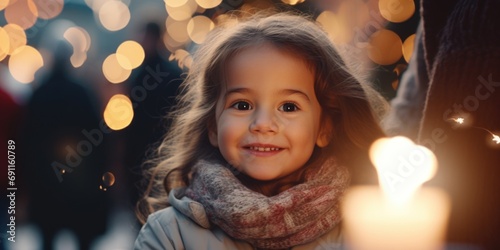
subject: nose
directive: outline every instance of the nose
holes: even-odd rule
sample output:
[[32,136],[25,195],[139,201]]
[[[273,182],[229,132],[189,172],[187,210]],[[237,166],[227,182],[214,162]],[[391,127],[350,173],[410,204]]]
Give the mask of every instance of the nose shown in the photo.
[[254,112],[252,119],[253,118],[249,128],[251,132],[258,133],[277,133],[279,129],[277,118],[272,110],[258,109]]

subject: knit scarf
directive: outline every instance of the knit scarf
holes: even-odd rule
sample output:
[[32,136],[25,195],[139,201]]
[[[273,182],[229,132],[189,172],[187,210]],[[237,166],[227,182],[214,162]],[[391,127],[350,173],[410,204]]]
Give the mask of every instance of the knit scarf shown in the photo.
[[252,191],[246,187],[237,179],[232,170],[220,164],[201,161],[194,166],[191,184],[186,191],[186,196],[202,204],[211,223],[218,226],[229,235],[234,238],[246,241],[258,248],[271,249],[282,249],[310,242],[337,226],[341,219],[339,202],[349,182],[349,173],[345,167],[337,166],[334,159],[330,159],[320,166],[305,174],[305,182],[290,188],[272,197],[268,197],[260,193]]

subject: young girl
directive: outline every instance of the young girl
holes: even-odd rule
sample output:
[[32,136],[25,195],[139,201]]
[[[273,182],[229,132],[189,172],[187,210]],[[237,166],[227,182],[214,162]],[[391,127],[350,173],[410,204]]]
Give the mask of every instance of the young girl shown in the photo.
[[351,178],[357,182],[365,181],[364,175],[372,170],[367,157],[367,150],[372,142],[383,135],[367,95],[366,88],[352,75],[324,32],[314,23],[305,18],[286,14],[280,14],[262,18],[256,18],[230,26],[220,27],[211,32],[194,56],[192,66],[184,85],[184,89],[172,128],[158,150],[160,161],[151,172],[151,180],[142,205],[142,219],[148,218],[135,242],[135,249],[330,249],[340,246],[340,225],[339,202]]

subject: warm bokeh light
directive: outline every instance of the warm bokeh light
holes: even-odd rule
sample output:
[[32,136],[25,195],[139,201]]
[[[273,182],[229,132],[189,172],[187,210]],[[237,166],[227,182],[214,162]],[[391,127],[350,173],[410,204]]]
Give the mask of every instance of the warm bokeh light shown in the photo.
[[9,47],[8,54],[10,55],[14,53],[17,49],[27,44],[27,39],[25,31],[19,26],[15,24],[8,24],[3,27],[9,38]]
[[189,1],[187,0],[164,0],[165,4],[171,7],[176,8],[174,7],[179,7],[186,4]]
[[215,26],[212,20],[205,16],[194,16],[188,23],[187,27],[188,31],[188,34],[192,41],[199,44],[203,43],[209,31],[211,31]]
[[0,0],[0,11],[6,8],[9,4],[9,0]]
[[140,66],[144,60],[145,54],[143,47],[138,43],[134,41],[129,40],[122,43],[117,49],[116,56],[121,67],[125,69],[131,70],[136,68]]
[[64,33],[64,38],[72,45],[73,49],[73,53],[70,59],[72,66],[76,68],[80,67],[84,63],[87,58],[87,52],[90,48],[91,42],[90,36],[86,30],[80,27],[69,27]]
[[131,122],[133,118],[134,114],[133,108],[130,100],[127,96],[120,94],[112,96],[105,108],[104,113],[104,120],[108,126],[110,128],[114,130],[120,130],[126,128]]
[[102,179],[104,185],[108,187],[110,187],[114,185],[115,181],[115,177],[112,172],[107,172],[103,174]]
[[188,28],[187,28],[189,20],[187,19],[182,21],[178,21],[171,18],[172,17],[167,17],[166,22],[166,28],[169,36],[176,41],[180,43],[186,43],[190,41],[190,38],[188,32]]
[[64,5],[64,0],[49,0],[51,1],[45,0],[30,0],[33,1],[37,8],[38,12],[38,17],[42,18],[43,19],[50,19],[55,17],[61,13],[63,9]]
[[165,32],[163,36],[163,41],[166,48],[171,52],[177,51],[176,50],[184,47],[184,43],[178,42],[169,35],[168,32]]
[[198,7],[198,5],[195,0],[189,0],[183,5],[181,5],[177,7],[173,7],[167,4],[165,5],[168,16],[176,20],[180,21],[189,19],[196,11]]
[[369,40],[368,53],[369,58],[374,62],[381,65],[390,65],[395,63],[401,58],[402,54],[402,42],[400,38],[397,34],[392,31],[386,29],[382,29],[372,34]]
[[34,4],[32,0],[18,0],[10,3],[6,8],[4,13],[6,21],[11,24],[17,24],[25,30],[33,26],[38,18],[38,13],[36,5]]
[[179,68],[183,69],[184,68],[188,68],[188,70],[191,66],[192,61],[192,57],[188,51],[182,49],[178,49],[170,55],[169,59],[170,61],[177,60]]
[[435,174],[437,170],[437,159],[433,153],[425,147],[414,144],[410,139],[402,136],[398,136],[391,138],[381,138],[374,142],[370,148],[369,152],[370,158],[377,170],[379,177],[380,186],[387,197],[394,202],[399,203],[408,201],[415,192],[425,182],[431,179]]
[[35,77],[35,73],[44,65],[43,59],[39,51],[34,48],[30,46],[24,46],[17,49],[14,54],[11,55],[8,62],[9,70],[14,79],[22,83],[29,83],[33,81]]
[[113,0],[107,2],[103,4],[99,10],[99,19],[104,28],[110,31],[117,31],[122,29],[129,23],[130,19],[130,12],[128,6],[122,2]]
[[5,28],[0,27],[0,61],[2,61],[8,54],[10,46],[10,39],[8,33],[3,29]]
[[207,9],[215,8],[216,7],[222,3],[222,0],[196,0],[196,3],[201,7]]
[[306,0],[281,0],[282,2],[286,4],[293,5],[299,4],[304,2]]
[[317,18],[317,22],[319,22],[323,28],[328,34],[332,42],[338,44],[343,44],[349,42],[352,38],[353,35],[352,30],[348,28],[346,23],[342,22],[338,15],[330,11],[323,11]]
[[413,34],[406,38],[403,44],[403,50],[402,50],[405,61],[408,62],[410,61],[413,51],[414,48],[415,34]]
[[[131,73],[130,69],[123,68],[118,61],[116,54],[110,54],[104,61],[102,66],[102,70],[104,75],[109,82],[117,84],[122,82],[128,79]],[[122,59],[123,61],[126,59]]]
[[414,0],[379,0],[379,9],[382,16],[387,20],[391,22],[398,23],[403,22],[407,20],[414,14],[415,10],[415,5]]

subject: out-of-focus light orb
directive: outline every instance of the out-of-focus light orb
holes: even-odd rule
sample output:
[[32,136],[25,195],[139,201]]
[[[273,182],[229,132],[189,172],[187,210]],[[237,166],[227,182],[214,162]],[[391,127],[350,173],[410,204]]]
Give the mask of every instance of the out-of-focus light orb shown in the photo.
[[10,38],[8,34],[4,29],[5,28],[0,27],[0,61],[2,61],[8,54],[10,47]]
[[[127,68],[131,68],[130,65],[126,68],[123,68],[118,61],[116,54],[110,54],[104,61],[102,66],[102,70],[104,75],[108,81],[115,84],[120,83],[128,79],[131,73],[131,70]],[[124,60],[126,59],[121,59]]]
[[187,0],[164,0],[164,1],[166,5],[174,8],[179,7],[186,4],[189,1]]
[[0,0],[0,11],[6,8],[9,4],[9,0]]
[[13,24],[17,24],[25,30],[31,28],[35,23],[38,17],[38,11],[36,6],[32,0],[16,0],[18,1],[13,1],[6,7],[4,15],[7,23]]
[[104,185],[108,187],[110,187],[114,185],[115,181],[115,177],[112,172],[107,172],[103,174],[102,179]]
[[38,12],[38,16],[43,19],[49,19],[53,18],[57,16],[62,12],[64,5],[64,0],[30,0],[33,1],[37,8]]
[[215,8],[216,7],[222,3],[222,0],[196,0],[196,3],[201,7],[207,9]]
[[189,21],[187,26],[188,34],[192,41],[199,44],[203,43],[206,37],[206,36],[215,26],[212,20],[205,16],[195,16]]
[[121,2],[116,0],[106,1],[99,10],[99,19],[104,28],[110,31],[117,31],[122,29],[129,23],[130,19],[130,12],[128,6]]
[[304,2],[306,0],[282,0],[282,2],[286,4],[293,5],[299,4]]
[[403,44],[402,50],[405,61],[408,62],[410,61],[413,51],[414,48],[415,34],[413,34],[406,38]]
[[170,52],[174,52],[178,49],[182,48],[184,45],[184,43],[178,42],[169,35],[168,32],[164,32],[163,38],[163,42],[165,46]]
[[26,34],[22,27],[19,26],[15,24],[8,24],[4,26],[4,29],[8,35],[9,39],[10,45],[8,52],[9,55],[12,55],[17,49],[26,45],[27,43],[27,39]]
[[379,0],[379,9],[382,16],[387,20],[391,22],[398,23],[403,22],[407,20],[414,14],[415,10],[415,5],[414,0]]
[[9,70],[14,79],[22,83],[29,83],[33,81],[35,77],[35,73],[44,65],[43,59],[39,51],[34,48],[30,46],[24,46],[19,48],[10,56],[8,66],[9,66]]
[[133,107],[130,100],[126,95],[118,94],[111,97],[104,111],[104,120],[108,126],[110,128],[114,130],[120,130],[125,128],[130,125],[133,119],[134,115]]
[[316,19],[327,33],[333,43],[338,44],[343,44],[348,43],[352,39],[353,35],[353,31],[345,21],[338,15],[330,11],[323,11]]
[[185,68],[190,69],[191,65],[193,60],[191,54],[187,51],[183,49],[178,49],[170,55],[169,60],[170,61],[177,60],[179,68],[183,69]]
[[77,68],[83,65],[83,64],[87,58],[87,52],[90,48],[91,42],[90,36],[86,30],[80,27],[70,27],[64,32],[63,37],[72,45],[73,49],[73,53],[70,58],[71,64],[72,62],[73,67]]
[[372,34],[369,40],[368,53],[369,58],[374,62],[381,65],[389,65],[397,62],[401,58],[402,54],[402,42],[400,38],[397,34],[392,31],[386,29],[382,29]]
[[165,6],[167,11],[168,15],[169,16],[174,19],[180,21],[186,20],[192,17],[192,16],[196,11],[198,7],[198,5],[195,0],[187,0],[187,2],[183,5],[177,7],[173,7],[166,4]]
[[130,40],[122,43],[117,49],[116,56],[121,67],[125,69],[131,70],[136,68],[140,66],[144,60],[145,54],[143,47],[138,43],[134,41]]
[[166,29],[171,38],[180,43],[186,43],[190,41],[190,39],[187,28],[189,20],[178,21],[171,18],[172,17],[167,17],[166,22]]

